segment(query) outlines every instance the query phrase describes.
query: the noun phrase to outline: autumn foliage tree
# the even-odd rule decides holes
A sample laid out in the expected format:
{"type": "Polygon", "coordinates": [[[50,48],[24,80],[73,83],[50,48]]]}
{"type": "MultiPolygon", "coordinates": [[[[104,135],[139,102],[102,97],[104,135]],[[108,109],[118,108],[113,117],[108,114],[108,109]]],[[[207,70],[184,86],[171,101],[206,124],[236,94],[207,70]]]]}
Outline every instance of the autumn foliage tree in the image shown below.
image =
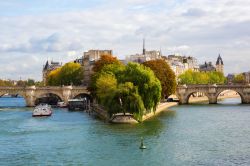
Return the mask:
{"type": "Polygon", "coordinates": [[[160,80],[162,89],[161,96],[162,99],[166,98],[172,94],[174,94],[177,86],[175,74],[167,63],[166,61],[160,59],[156,60],[153,60],[145,62],[142,64],[150,68],[154,73],[156,77],[160,80]]]}
{"type": "Polygon", "coordinates": [[[105,65],[112,64],[121,64],[121,62],[115,57],[111,55],[101,55],[101,58],[97,61],[95,63],[93,67],[93,71],[96,72],[101,71],[101,70],[105,65]]]}
{"type": "Polygon", "coordinates": [[[102,57],[97,61],[95,62],[93,68],[91,69],[95,72],[94,73],[91,77],[91,82],[88,88],[88,91],[89,89],[94,97],[96,94],[96,80],[99,76],[101,73],[101,71],[104,67],[112,64],[116,66],[117,68],[117,69],[124,66],[117,58],[112,56],[113,55],[105,54],[100,56],[102,57]]]}

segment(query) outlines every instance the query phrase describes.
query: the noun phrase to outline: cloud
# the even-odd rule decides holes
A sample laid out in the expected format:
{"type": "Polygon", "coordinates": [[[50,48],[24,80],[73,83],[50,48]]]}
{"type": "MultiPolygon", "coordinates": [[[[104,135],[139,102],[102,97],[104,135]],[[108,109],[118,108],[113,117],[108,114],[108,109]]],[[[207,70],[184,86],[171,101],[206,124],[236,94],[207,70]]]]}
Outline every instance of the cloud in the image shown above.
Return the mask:
{"type": "Polygon", "coordinates": [[[200,9],[196,8],[192,8],[188,9],[185,13],[184,11],[183,16],[198,17],[200,17],[206,15],[206,12],[200,9]]]}
{"type": "Polygon", "coordinates": [[[81,43],[78,42],[73,40],[69,41],[66,40],[68,39],[63,39],[58,33],[54,33],[44,38],[35,38],[33,37],[31,38],[27,41],[23,43],[16,44],[10,45],[11,44],[6,44],[0,45],[0,51],[5,52],[22,52],[26,53],[43,52],[56,52],[72,50],[77,50],[82,48],[83,47],[81,43]]]}
{"type": "MultiPolygon", "coordinates": [[[[11,16],[6,15],[6,8],[4,14],[0,16],[0,29],[1,33],[0,44],[0,65],[4,65],[6,72],[0,69],[0,76],[5,77],[9,76],[19,78],[19,74],[24,77],[33,76],[37,79],[41,78],[41,67],[48,58],[58,61],[65,62],[81,56],[83,51],[90,49],[113,49],[115,54],[124,59],[125,55],[141,52],[142,42],[142,38],[146,37],[146,49],[162,49],[164,55],[166,55],[178,52],[195,56],[201,62],[206,61],[215,61],[219,53],[221,52],[226,65],[226,72],[234,72],[240,70],[234,66],[241,63],[241,70],[247,70],[248,65],[240,60],[243,59],[249,62],[250,42],[248,26],[250,26],[250,3],[244,0],[240,0],[236,3],[231,0],[223,0],[217,1],[205,0],[201,1],[193,0],[177,1],[171,0],[167,1],[159,0],[135,0],[123,0],[119,1],[109,0],[99,0],[90,4],[86,4],[87,8],[83,7],[76,7],[77,1],[72,1],[70,5],[66,3],[62,9],[54,11],[48,2],[46,3],[50,9],[45,11],[45,7],[37,13],[27,11],[23,13],[19,11],[11,16]],[[29,60],[32,64],[30,67],[26,65],[29,60]],[[20,70],[13,70],[17,65],[20,70]],[[25,65],[18,65],[20,63],[25,65]]],[[[37,9],[37,6],[33,6],[33,10],[37,9]]]]}

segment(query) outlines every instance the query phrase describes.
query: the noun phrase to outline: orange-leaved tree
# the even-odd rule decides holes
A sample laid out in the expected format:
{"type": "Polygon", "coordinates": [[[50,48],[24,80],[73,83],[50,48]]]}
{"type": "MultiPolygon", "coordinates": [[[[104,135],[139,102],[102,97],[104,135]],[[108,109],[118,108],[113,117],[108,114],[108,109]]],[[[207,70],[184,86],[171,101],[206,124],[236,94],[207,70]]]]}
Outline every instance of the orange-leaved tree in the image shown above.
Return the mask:
{"type": "Polygon", "coordinates": [[[175,74],[166,61],[162,60],[163,59],[159,59],[157,60],[153,60],[145,62],[142,64],[148,67],[154,72],[155,76],[159,79],[161,83],[162,89],[161,95],[162,99],[169,97],[170,95],[175,93],[176,87],[177,86],[175,74]]]}
{"type": "Polygon", "coordinates": [[[94,63],[93,70],[94,72],[98,72],[101,71],[104,66],[110,64],[121,64],[121,63],[117,58],[112,56],[113,55],[104,54],[106,55],[101,55],[101,58],[97,61],[94,63]]]}

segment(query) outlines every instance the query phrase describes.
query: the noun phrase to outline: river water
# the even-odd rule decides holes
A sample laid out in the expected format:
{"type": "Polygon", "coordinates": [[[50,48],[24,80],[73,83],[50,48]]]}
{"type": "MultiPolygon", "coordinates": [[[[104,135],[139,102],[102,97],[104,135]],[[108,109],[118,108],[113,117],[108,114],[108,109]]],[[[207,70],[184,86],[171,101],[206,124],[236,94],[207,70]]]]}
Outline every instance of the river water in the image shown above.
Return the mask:
{"type": "Polygon", "coordinates": [[[250,165],[250,106],[236,104],[240,102],[238,99],[227,99],[216,105],[194,105],[176,106],[154,118],[141,124],[133,125],[113,125],[106,123],[94,116],[90,116],[86,113],[82,112],[70,112],[66,109],[54,109],[52,117],[42,118],[35,118],[31,117],[32,108],[24,108],[24,102],[22,98],[0,98],[0,165],[89,165],[98,166],[123,165],[136,166],[147,165],[151,166],[170,165],[181,165],[185,166],[192,165],[250,165]],[[144,137],[144,142],[148,149],[142,150],[139,149],[140,141],[140,137],[144,137]]]}

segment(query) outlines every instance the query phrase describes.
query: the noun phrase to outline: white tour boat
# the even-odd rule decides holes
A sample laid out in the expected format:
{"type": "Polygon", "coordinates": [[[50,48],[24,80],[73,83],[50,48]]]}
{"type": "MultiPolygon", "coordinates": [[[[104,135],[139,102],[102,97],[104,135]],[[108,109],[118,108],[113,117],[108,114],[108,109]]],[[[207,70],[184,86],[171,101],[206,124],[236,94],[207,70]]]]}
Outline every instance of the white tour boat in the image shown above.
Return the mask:
{"type": "Polygon", "coordinates": [[[50,105],[46,104],[41,104],[37,106],[36,106],[34,110],[33,111],[32,117],[33,115],[33,117],[38,116],[51,116],[52,112],[52,109],[50,105]]]}

